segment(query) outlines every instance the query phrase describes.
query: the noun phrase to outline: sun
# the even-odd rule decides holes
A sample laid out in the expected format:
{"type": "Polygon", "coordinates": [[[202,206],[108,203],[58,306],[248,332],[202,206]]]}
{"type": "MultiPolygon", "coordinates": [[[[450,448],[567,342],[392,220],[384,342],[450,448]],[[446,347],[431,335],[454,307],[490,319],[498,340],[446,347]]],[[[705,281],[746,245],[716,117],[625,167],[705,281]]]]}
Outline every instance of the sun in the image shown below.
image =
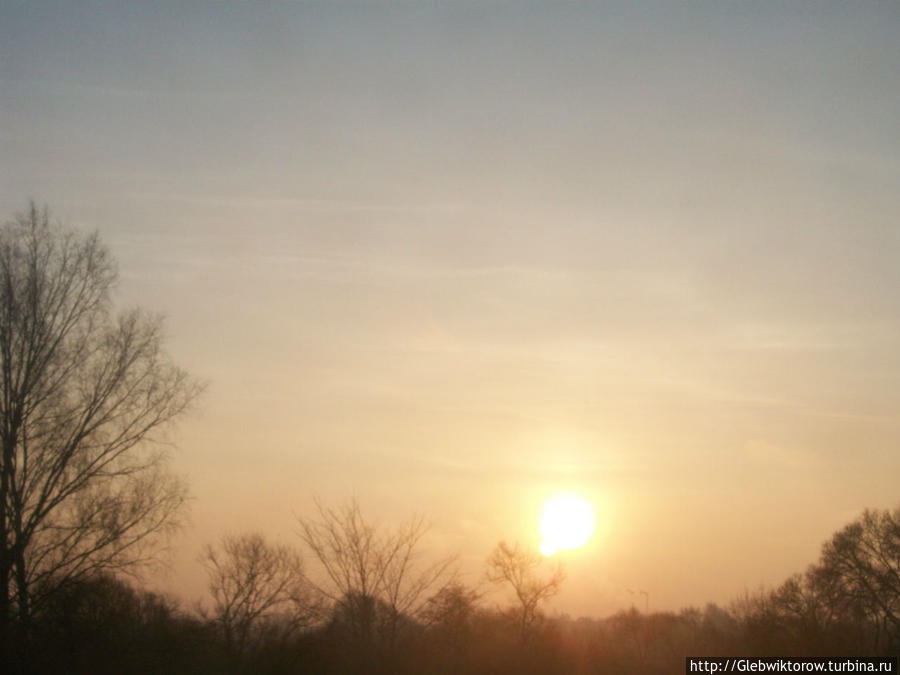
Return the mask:
{"type": "Polygon", "coordinates": [[[549,557],[561,550],[569,550],[581,547],[589,540],[596,527],[594,509],[591,503],[576,494],[564,493],[550,498],[543,506],[540,519],[539,529],[542,540],[540,548],[542,554],[549,557]]]}

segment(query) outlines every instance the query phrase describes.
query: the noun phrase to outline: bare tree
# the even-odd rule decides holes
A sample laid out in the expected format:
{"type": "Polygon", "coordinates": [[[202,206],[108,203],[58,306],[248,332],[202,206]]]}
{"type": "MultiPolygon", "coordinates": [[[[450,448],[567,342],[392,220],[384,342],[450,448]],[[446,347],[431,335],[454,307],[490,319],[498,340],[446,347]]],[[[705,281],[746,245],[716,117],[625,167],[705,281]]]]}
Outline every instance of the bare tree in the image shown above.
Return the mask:
{"type": "Polygon", "coordinates": [[[431,626],[439,625],[456,627],[465,625],[475,614],[483,594],[477,588],[470,588],[457,581],[452,581],[426,600],[421,617],[425,624],[431,626]]]}
{"type": "Polygon", "coordinates": [[[517,621],[521,639],[526,640],[532,628],[539,617],[539,606],[541,602],[557,594],[567,575],[558,561],[548,578],[537,576],[544,558],[538,553],[520,548],[518,542],[511,546],[505,542],[500,542],[493,551],[487,561],[487,579],[496,584],[509,584],[513,589],[519,603],[517,614],[517,621]]]}
{"type": "Polygon", "coordinates": [[[837,532],[824,544],[819,561],[802,574],[795,574],[775,589],[746,595],[732,604],[732,613],[743,626],[757,649],[780,651],[802,649],[813,652],[827,648],[835,653],[892,653],[900,647],[900,509],[892,511],[866,510],[860,517],[837,532]]]}
{"type": "Polygon", "coordinates": [[[24,645],[31,616],[49,592],[66,583],[95,573],[131,569],[152,559],[155,545],[178,524],[187,493],[183,482],[167,472],[163,445],[148,446],[146,441],[159,440],[156,433],[184,411],[201,389],[186,373],[170,363],[162,350],[161,320],[136,309],[114,316],[109,297],[117,276],[114,262],[96,234],[83,235],[51,223],[47,213],[33,206],[0,229],[0,511],[0,630],[7,657],[11,656],[13,619],[17,617],[24,645]]]}
{"type": "Polygon", "coordinates": [[[354,500],[337,509],[329,509],[317,500],[318,520],[300,518],[300,536],[324,570],[325,582],[316,588],[339,609],[354,639],[361,645],[373,646],[376,642],[390,653],[394,648],[400,626],[405,617],[414,616],[420,613],[430,592],[448,583],[452,579],[455,557],[445,557],[429,563],[420,563],[420,546],[428,528],[422,517],[416,517],[395,529],[379,528],[363,518],[358,503],[354,500]]]}
{"type": "Polygon", "coordinates": [[[428,628],[433,640],[432,647],[445,653],[444,659],[451,667],[453,672],[465,672],[473,670],[470,660],[472,649],[472,639],[476,629],[475,623],[482,594],[479,590],[468,587],[459,582],[455,581],[446,585],[427,600],[420,618],[428,628]]]}
{"type": "Polygon", "coordinates": [[[286,636],[308,624],[312,614],[311,596],[304,577],[302,559],[297,552],[286,546],[268,543],[258,532],[224,537],[217,548],[207,544],[200,558],[208,573],[210,591],[213,597],[215,618],[221,627],[230,657],[237,663],[243,657],[253,633],[268,623],[273,624],[286,636]]]}
{"type": "Polygon", "coordinates": [[[875,648],[883,648],[886,644],[894,648],[900,647],[900,506],[893,511],[865,510],[861,517],[838,532],[824,545],[819,563],[809,571],[810,582],[815,583],[819,593],[829,599],[832,609],[846,615],[864,615],[875,627],[875,648]]]}

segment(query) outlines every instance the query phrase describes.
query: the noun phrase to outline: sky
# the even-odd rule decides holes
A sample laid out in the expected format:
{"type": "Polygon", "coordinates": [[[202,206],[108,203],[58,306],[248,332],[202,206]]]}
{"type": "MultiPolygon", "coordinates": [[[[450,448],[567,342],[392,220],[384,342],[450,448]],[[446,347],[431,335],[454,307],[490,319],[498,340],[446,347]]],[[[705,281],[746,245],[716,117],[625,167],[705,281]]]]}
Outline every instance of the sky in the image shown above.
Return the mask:
{"type": "Polygon", "coordinates": [[[296,517],[311,515],[314,496],[334,505],[355,497],[366,514],[386,526],[422,513],[432,525],[424,546],[428,555],[458,553],[464,581],[482,583],[485,558],[500,539],[536,546],[540,505],[557,491],[576,491],[595,503],[599,530],[586,547],[564,554],[570,576],[551,610],[601,616],[632,605],[634,589],[646,590],[651,610],[721,603],[805,569],[831,534],[866,508],[889,508],[900,503],[900,102],[900,5],[896,2],[350,3],[0,2],[0,218],[6,220],[34,199],[63,223],[100,232],[120,265],[119,305],[138,304],[166,314],[169,354],[209,386],[201,402],[173,433],[173,465],[192,485],[191,524],[177,539],[160,585],[191,600],[205,592],[199,549],[224,534],[252,530],[298,545],[296,517]]]}

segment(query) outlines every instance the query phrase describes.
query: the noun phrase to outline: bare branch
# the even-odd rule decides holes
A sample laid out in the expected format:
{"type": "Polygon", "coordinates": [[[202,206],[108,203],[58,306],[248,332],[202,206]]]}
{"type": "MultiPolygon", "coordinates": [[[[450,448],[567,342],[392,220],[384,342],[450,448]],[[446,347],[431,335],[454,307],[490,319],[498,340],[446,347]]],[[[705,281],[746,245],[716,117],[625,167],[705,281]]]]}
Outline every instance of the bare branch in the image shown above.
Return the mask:
{"type": "Polygon", "coordinates": [[[213,614],[221,627],[232,658],[242,657],[254,632],[268,619],[279,618],[284,631],[292,632],[308,624],[314,613],[314,606],[303,572],[302,561],[298,553],[283,545],[270,544],[259,534],[252,533],[235,536],[225,536],[218,547],[206,546],[201,557],[209,578],[209,588],[214,600],[213,614]]]}
{"type": "Polygon", "coordinates": [[[47,212],[34,207],[0,229],[0,530],[4,540],[0,552],[0,628],[5,633],[15,615],[27,630],[27,621],[55,586],[99,572],[132,570],[151,561],[157,548],[179,524],[187,498],[184,482],[166,471],[166,455],[148,447],[162,430],[187,409],[203,388],[168,360],[162,348],[161,319],[136,309],[114,316],[109,297],[117,277],[116,266],[96,234],[83,235],[51,223],[47,212]]]}
{"type": "Polygon", "coordinates": [[[523,640],[527,639],[529,632],[539,617],[539,604],[557,594],[566,576],[565,570],[558,561],[549,577],[543,578],[536,575],[544,559],[539,553],[521,548],[517,542],[511,546],[505,542],[500,542],[493,551],[487,561],[487,579],[494,584],[509,584],[515,592],[519,605],[518,620],[520,633],[523,640]]]}
{"type": "Polygon", "coordinates": [[[455,557],[443,558],[424,564],[420,561],[421,543],[429,528],[423,518],[417,516],[395,529],[381,528],[365,520],[356,501],[352,500],[338,509],[329,508],[316,499],[317,519],[299,518],[300,537],[321,567],[326,579],[315,587],[331,602],[335,613],[340,615],[354,639],[370,645],[377,640],[389,654],[393,649],[403,622],[423,611],[430,593],[436,592],[452,581],[455,575],[455,557]]]}

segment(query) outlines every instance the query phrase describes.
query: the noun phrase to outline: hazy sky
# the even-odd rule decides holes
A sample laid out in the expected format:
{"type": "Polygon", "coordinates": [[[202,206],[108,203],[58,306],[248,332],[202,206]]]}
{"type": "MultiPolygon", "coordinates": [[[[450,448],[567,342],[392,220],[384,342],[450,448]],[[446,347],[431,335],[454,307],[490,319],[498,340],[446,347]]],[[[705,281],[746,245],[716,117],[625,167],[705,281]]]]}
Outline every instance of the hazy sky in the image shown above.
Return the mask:
{"type": "Polygon", "coordinates": [[[433,521],[429,550],[460,551],[467,580],[478,582],[484,559],[499,538],[536,544],[539,506],[557,489],[578,490],[597,504],[601,530],[588,547],[568,555],[569,577],[556,609],[601,615],[632,603],[625,588],[645,588],[655,609],[724,601],[805,568],[831,533],[866,507],[894,507],[900,500],[900,10],[898,2],[517,3],[47,3],[0,1],[0,215],[5,220],[34,197],[67,223],[99,230],[121,263],[120,301],[165,311],[172,355],[211,386],[198,410],[179,427],[175,465],[193,485],[193,525],[180,540],[168,584],[191,598],[203,592],[199,547],[224,533],[253,528],[295,542],[295,514],[308,514],[315,493],[332,503],[356,495],[367,513],[386,523],[423,511],[433,521]]]}

